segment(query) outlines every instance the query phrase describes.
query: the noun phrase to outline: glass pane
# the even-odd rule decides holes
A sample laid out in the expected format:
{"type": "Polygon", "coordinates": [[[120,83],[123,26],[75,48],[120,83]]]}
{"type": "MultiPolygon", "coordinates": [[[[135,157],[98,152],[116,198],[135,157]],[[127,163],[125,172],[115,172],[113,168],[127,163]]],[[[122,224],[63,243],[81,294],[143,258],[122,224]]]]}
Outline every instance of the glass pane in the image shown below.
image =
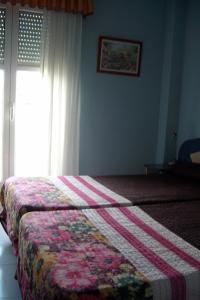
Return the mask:
{"type": "Polygon", "coordinates": [[[0,180],[2,180],[3,168],[3,124],[4,116],[3,112],[4,108],[3,102],[4,104],[4,71],[2,70],[0,70],[0,180]]]}
{"type": "Polygon", "coordinates": [[[18,46],[18,56],[17,60],[18,64],[23,65],[28,65],[39,66],[41,61],[41,40],[43,24],[43,14],[41,13],[25,11],[19,11],[19,23],[18,46]]]}
{"type": "Polygon", "coordinates": [[[33,176],[48,175],[48,162],[49,154],[48,156],[49,146],[49,115],[50,117],[49,103],[43,95],[43,89],[40,71],[17,71],[16,94],[15,117],[15,149],[14,162],[15,160],[14,173],[15,176],[33,176]]]}
{"type": "Polygon", "coordinates": [[[3,64],[4,62],[5,45],[5,24],[6,10],[4,8],[0,8],[0,63],[3,64]]]}

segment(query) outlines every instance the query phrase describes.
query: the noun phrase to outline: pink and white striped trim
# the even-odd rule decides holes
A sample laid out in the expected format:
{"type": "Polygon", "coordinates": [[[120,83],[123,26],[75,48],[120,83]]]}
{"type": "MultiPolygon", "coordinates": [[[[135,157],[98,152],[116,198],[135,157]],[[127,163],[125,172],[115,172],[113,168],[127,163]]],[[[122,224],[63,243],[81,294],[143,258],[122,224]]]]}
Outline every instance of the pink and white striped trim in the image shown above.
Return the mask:
{"type": "Polygon", "coordinates": [[[88,176],[61,176],[59,177],[50,179],[58,189],[59,188],[67,197],[69,197],[74,205],[79,208],[84,208],[113,207],[122,206],[127,205],[125,206],[131,205],[131,202],[127,199],[117,194],[96,181],[88,176]]]}
{"type": "Polygon", "coordinates": [[[171,237],[169,230],[163,227],[162,233],[155,230],[157,222],[151,218],[151,222],[154,223],[154,228],[149,224],[146,223],[144,211],[140,215],[140,209],[136,207],[120,208],[104,208],[96,210],[83,210],[83,212],[92,222],[128,260],[141,272],[150,280],[153,290],[155,300],[183,300],[190,299],[195,300],[200,299],[200,287],[198,283],[200,279],[200,252],[182,239],[176,236],[175,242],[171,237]],[[196,251],[198,251],[198,259],[196,256],[196,251]],[[169,240],[167,237],[169,232],[169,240]],[[165,234],[163,237],[163,230],[165,234]]]}

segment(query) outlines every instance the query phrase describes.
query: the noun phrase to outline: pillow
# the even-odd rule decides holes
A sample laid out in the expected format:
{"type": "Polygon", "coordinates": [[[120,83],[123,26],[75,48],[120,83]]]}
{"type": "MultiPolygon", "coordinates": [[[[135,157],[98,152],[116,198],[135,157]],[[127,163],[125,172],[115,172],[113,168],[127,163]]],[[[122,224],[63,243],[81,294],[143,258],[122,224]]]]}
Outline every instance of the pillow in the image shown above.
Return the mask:
{"type": "Polygon", "coordinates": [[[173,165],[172,165],[170,169],[170,171],[174,174],[175,174],[189,178],[194,179],[200,180],[200,162],[199,164],[195,163],[177,163],[173,165]]]}
{"type": "Polygon", "coordinates": [[[195,152],[190,154],[190,156],[192,163],[196,163],[200,164],[200,150],[199,152],[195,152]]]}

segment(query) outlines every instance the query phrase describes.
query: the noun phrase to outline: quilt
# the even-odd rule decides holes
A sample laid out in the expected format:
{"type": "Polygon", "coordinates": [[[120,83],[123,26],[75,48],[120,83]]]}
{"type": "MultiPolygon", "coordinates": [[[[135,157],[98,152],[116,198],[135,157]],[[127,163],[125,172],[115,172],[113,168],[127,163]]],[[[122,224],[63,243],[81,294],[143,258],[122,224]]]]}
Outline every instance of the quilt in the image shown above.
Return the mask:
{"type": "Polygon", "coordinates": [[[18,233],[20,218],[26,213],[32,211],[38,211],[42,210],[46,211],[51,210],[57,210],[92,208],[126,205],[132,204],[129,200],[115,193],[90,177],[88,176],[61,176],[59,177],[11,177],[5,181],[2,191],[1,204],[3,208],[1,214],[0,213],[1,220],[12,242],[15,253],[17,253],[18,233]]]}
{"type": "Polygon", "coordinates": [[[94,209],[42,212],[30,212],[22,217],[20,225],[20,242],[17,275],[24,300],[50,299],[81,300],[130,300],[134,299],[139,300],[195,300],[200,299],[200,251],[156,221],[139,207],[121,207],[117,208],[104,208],[94,209]]]}

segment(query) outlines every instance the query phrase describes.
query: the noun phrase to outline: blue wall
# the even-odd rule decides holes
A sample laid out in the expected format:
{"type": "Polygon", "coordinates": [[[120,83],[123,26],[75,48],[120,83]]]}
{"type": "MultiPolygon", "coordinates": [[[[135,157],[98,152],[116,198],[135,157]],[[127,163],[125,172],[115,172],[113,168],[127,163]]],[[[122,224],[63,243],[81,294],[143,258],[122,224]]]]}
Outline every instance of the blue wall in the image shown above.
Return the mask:
{"type": "Polygon", "coordinates": [[[165,27],[165,0],[129,0],[125,1],[107,0],[93,0],[95,13],[84,21],[83,35],[82,64],[82,89],[80,135],[80,173],[93,175],[98,174],[122,174],[143,173],[143,167],[144,163],[150,163],[155,161],[156,157],[157,138],[158,128],[162,70],[165,27]],[[105,74],[96,72],[97,47],[99,35],[103,35],[117,37],[139,40],[143,42],[143,47],[140,77],[134,77],[105,74]]]}
{"type": "Polygon", "coordinates": [[[184,64],[183,73],[181,101],[180,112],[179,124],[178,137],[178,147],[185,140],[191,138],[200,137],[200,0],[190,0],[188,3],[186,25],[185,43],[184,52],[184,64]]]}

